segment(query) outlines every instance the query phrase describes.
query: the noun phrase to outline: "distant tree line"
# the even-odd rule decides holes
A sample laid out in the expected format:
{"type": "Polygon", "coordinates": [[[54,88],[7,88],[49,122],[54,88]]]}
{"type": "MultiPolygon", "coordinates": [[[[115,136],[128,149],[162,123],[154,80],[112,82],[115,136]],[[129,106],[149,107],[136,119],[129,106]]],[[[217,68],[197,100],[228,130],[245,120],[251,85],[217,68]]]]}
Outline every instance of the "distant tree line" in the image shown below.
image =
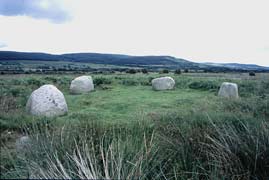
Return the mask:
{"type": "Polygon", "coordinates": [[[267,72],[265,71],[259,71],[237,70],[231,69],[224,67],[214,67],[200,68],[172,67],[174,68],[163,66],[162,69],[158,66],[141,66],[133,68],[132,66],[128,67],[120,67],[110,68],[106,67],[94,68],[90,67],[90,65],[76,63],[72,64],[68,64],[60,63],[55,64],[48,62],[44,64],[33,67],[33,65],[29,66],[28,64],[23,64],[23,62],[9,61],[0,61],[0,74],[49,74],[54,73],[58,74],[73,73],[81,73],[90,72],[96,74],[104,74],[109,73],[122,72],[130,74],[140,73],[147,74],[150,72],[159,72],[160,74],[164,74],[173,73],[179,75],[179,74],[192,72],[193,73],[197,72],[212,73],[225,73],[232,72],[249,73],[249,76],[255,76],[255,73],[260,72],[267,72]]]}

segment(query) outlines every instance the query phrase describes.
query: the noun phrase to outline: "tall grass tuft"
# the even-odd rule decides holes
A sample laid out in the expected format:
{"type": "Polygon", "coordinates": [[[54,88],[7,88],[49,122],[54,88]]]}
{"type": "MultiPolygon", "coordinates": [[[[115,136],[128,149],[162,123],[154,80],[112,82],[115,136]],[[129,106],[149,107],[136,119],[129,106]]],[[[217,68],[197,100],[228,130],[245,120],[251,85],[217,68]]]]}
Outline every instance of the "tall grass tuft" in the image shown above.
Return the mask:
{"type": "Polygon", "coordinates": [[[170,174],[170,177],[175,177],[179,179],[258,179],[265,179],[269,177],[269,126],[265,119],[257,122],[245,119],[240,119],[235,117],[232,121],[226,120],[224,115],[221,119],[215,119],[207,115],[202,118],[202,115],[195,120],[193,115],[191,121],[188,121],[188,115],[184,116],[178,116],[173,115],[162,118],[159,127],[161,147],[160,151],[165,154],[171,153],[170,167],[165,174],[170,174]],[[163,124],[165,120],[166,125],[163,124]]]}
{"type": "Polygon", "coordinates": [[[161,172],[157,170],[160,165],[158,159],[157,148],[154,139],[154,132],[151,130],[146,130],[142,127],[137,126],[132,132],[129,128],[122,128],[116,127],[113,129],[104,129],[96,126],[90,128],[74,129],[74,127],[63,127],[61,131],[57,132],[48,130],[42,132],[38,129],[34,128],[31,133],[35,135],[31,136],[31,147],[22,159],[14,165],[16,171],[11,174],[17,174],[19,178],[35,178],[71,179],[75,178],[84,179],[146,179],[157,178],[162,176],[161,172]]]}

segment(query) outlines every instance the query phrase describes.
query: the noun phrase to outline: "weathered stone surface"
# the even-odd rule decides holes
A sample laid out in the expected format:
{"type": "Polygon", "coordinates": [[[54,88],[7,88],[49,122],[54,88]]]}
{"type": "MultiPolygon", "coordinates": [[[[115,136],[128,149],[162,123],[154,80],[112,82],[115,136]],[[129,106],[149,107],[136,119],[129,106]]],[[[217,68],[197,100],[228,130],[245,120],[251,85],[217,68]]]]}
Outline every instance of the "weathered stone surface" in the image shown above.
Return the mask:
{"type": "Polygon", "coordinates": [[[219,90],[218,95],[218,96],[228,98],[239,98],[238,92],[238,88],[237,84],[233,83],[225,82],[223,82],[219,90]]]}
{"type": "Polygon", "coordinates": [[[93,81],[91,76],[81,76],[79,77],[78,77],[73,80],[72,81],[70,87],[70,92],[73,94],[80,94],[89,92],[94,90],[94,86],[93,81]]]}
{"type": "Polygon", "coordinates": [[[27,112],[28,112],[33,115],[51,117],[63,115],[67,113],[68,109],[64,96],[61,91],[60,91],[53,85],[43,85],[38,89],[32,92],[31,96],[28,100],[26,107],[27,112]]]}
{"type": "Polygon", "coordinates": [[[169,90],[174,88],[175,84],[175,82],[173,78],[169,77],[160,77],[162,78],[157,78],[152,80],[152,88],[155,90],[169,90]]]}
{"type": "Polygon", "coordinates": [[[28,149],[30,148],[31,142],[31,138],[30,140],[29,136],[23,136],[19,138],[16,140],[16,141],[15,145],[17,153],[22,154],[24,154],[27,150],[28,149]]]}

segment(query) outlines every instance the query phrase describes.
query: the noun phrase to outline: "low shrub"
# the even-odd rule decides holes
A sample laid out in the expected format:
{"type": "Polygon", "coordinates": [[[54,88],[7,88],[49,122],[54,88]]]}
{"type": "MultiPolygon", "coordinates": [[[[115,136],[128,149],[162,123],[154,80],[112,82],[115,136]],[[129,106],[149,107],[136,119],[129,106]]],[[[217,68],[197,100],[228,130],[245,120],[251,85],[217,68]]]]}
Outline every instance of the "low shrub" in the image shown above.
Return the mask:
{"type": "Polygon", "coordinates": [[[30,85],[40,86],[46,83],[43,82],[45,81],[43,81],[40,79],[32,78],[30,78],[26,80],[27,84],[30,85]]]}
{"type": "Polygon", "coordinates": [[[126,73],[132,74],[136,74],[137,70],[133,69],[129,69],[125,71],[127,72],[126,73]]]}
{"type": "Polygon", "coordinates": [[[175,74],[179,74],[177,75],[181,74],[181,69],[176,69],[174,73],[175,74]]]}
{"type": "Polygon", "coordinates": [[[255,76],[255,72],[249,72],[249,76],[255,76]]]}
{"type": "Polygon", "coordinates": [[[194,81],[190,83],[189,83],[188,87],[192,89],[208,90],[215,91],[218,89],[219,89],[219,83],[215,81],[206,81],[200,80],[202,81],[194,81]]]}
{"type": "Polygon", "coordinates": [[[191,81],[192,83],[192,80],[188,78],[181,76],[176,76],[175,78],[174,76],[175,83],[176,81],[175,87],[176,85],[176,88],[184,89],[189,88],[188,85],[191,81]]]}
{"type": "Polygon", "coordinates": [[[168,69],[164,69],[159,72],[162,74],[168,74],[169,72],[169,70],[168,69]]]}
{"type": "Polygon", "coordinates": [[[100,85],[100,88],[103,90],[110,90],[114,88],[112,86],[104,85],[100,85]]]}
{"type": "Polygon", "coordinates": [[[112,82],[112,80],[107,78],[101,77],[96,77],[95,79],[94,77],[93,83],[94,81],[94,85],[98,86],[104,84],[111,84],[112,82]]]}
{"type": "Polygon", "coordinates": [[[147,74],[148,72],[148,70],[147,69],[143,69],[140,71],[144,74],[147,74]]]}
{"type": "Polygon", "coordinates": [[[46,79],[44,80],[50,81],[54,83],[56,83],[58,80],[59,79],[52,76],[47,76],[43,78],[46,79]]]}

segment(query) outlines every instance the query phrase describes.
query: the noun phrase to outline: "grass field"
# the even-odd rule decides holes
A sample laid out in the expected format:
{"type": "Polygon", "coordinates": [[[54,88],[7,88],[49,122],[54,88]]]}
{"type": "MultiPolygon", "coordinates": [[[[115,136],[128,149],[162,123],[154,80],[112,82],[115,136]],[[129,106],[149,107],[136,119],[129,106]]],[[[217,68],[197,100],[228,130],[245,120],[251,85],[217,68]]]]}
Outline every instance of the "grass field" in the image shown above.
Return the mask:
{"type": "Polygon", "coordinates": [[[95,91],[81,95],[70,95],[69,90],[70,81],[78,75],[0,75],[0,86],[1,174],[1,178],[83,178],[94,179],[98,178],[115,179],[265,179],[269,177],[269,74],[258,74],[254,77],[250,77],[246,74],[232,74],[188,73],[179,75],[150,73],[151,74],[133,74],[118,73],[105,75],[93,75],[95,86],[95,91]],[[25,113],[25,105],[32,91],[44,84],[54,84],[64,93],[69,110],[67,115],[55,118],[33,117],[25,113]],[[239,86],[240,99],[232,100],[216,97],[219,87],[223,81],[236,82],[239,86]],[[171,76],[176,80],[176,86],[174,90],[166,91],[153,91],[150,82],[154,77],[171,76]],[[21,156],[15,149],[15,140],[26,133],[31,137],[31,147],[21,156]]]}

